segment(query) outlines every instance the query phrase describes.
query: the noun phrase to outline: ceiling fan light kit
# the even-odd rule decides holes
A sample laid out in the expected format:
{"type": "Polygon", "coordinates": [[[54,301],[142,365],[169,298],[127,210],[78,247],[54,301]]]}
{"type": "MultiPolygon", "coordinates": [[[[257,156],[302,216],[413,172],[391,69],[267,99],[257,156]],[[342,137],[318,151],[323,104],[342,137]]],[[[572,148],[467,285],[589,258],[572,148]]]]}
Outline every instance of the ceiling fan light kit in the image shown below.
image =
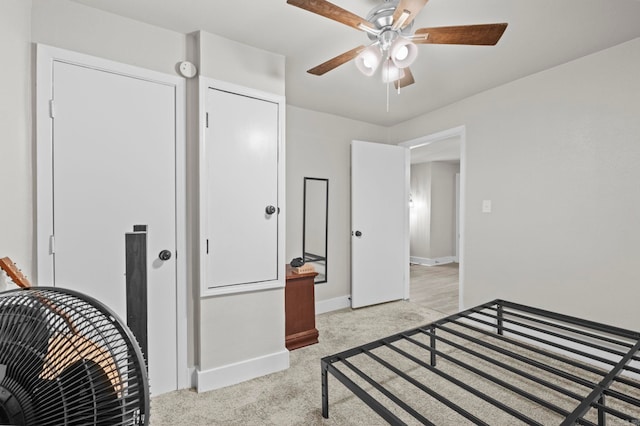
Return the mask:
{"type": "Polygon", "coordinates": [[[387,59],[382,66],[382,83],[390,83],[401,79],[405,76],[405,72],[403,68],[397,67],[391,59],[387,59]]]}
{"type": "Polygon", "coordinates": [[[397,69],[403,69],[408,67],[416,60],[418,53],[417,47],[412,41],[393,32],[387,32],[379,36],[381,40],[372,44],[358,54],[354,61],[357,67],[364,76],[373,76],[383,59],[393,62],[392,67],[385,63],[385,67],[386,73],[382,76],[383,82],[390,82],[397,79],[390,79],[391,75],[401,76],[397,69]],[[389,34],[395,37],[384,37],[389,34]],[[392,40],[390,43],[388,39],[392,40]]]}
{"type": "Polygon", "coordinates": [[[417,47],[414,43],[407,39],[402,37],[398,37],[392,44],[389,52],[390,56],[394,63],[398,68],[405,68],[409,66],[414,62],[417,57],[418,53],[417,47]]]}
{"type": "Polygon", "coordinates": [[[366,76],[373,76],[378,68],[382,68],[382,82],[387,83],[393,82],[397,89],[410,85],[415,82],[409,67],[417,58],[417,44],[496,45],[507,27],[506,23],[468,25],[428,28],[421,28],[412,33],[413,21],[429,0],[386,0],[371,10],[365,19],[325,0],[287,0],[287,3],[365,32],[373,43],[367,47],[361,46],[344,53],[307,71],[315,75],[321,75],[353,59],[358,69],[366,76]]]}
{"type": "Polygon", "coordinates": [[[365,49],[356,57],[354,61],[356,66],[360,71],[360,72],[366,76],[372,76],[375,72],[379,66],[382,61],[382,53],[378,47],[378,46],[374,44],[369,46],[365,49]]]}

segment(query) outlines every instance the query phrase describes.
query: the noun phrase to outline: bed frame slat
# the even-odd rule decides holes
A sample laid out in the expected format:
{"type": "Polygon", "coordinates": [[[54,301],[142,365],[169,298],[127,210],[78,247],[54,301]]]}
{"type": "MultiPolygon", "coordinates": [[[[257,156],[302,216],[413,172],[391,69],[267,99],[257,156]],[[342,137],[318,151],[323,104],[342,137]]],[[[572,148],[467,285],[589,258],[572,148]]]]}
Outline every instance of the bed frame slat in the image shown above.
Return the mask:
{"type": "Polygon", "coordinates": [[[475,424],[484,425],[488,421],[446,396],[444,390],[418,380],[410,374],[417,368],[470,395],[506,414],[529,424],[542,424],[521,410],[506,404],[503,400],[467,383],[458,375],[465,374],[494,385],[497,389],[517,395],[530,402],[534,410],[544,409],[564,418],[559,425],[596,425],[584,416],[595,409],[598,425],[604,426],[609,415],[630,423],[640,424],[640,399],[625,392],[622,388],[639,390],[640,333],[570,316],[498,299],[446,317],[437,321],[322,358],[322,414],[327,419],[329,414],[328,376],[332,375],[391,425],[405,425],[404,421],[387,406],[392,404],[423,424],[434,425],[428,413],[402,399],[389,385],[407,383],[475,424]],[[366,371],[371,363],[382,367],[394,375],[391,379],[385,377],[385,385],[377,381],[366,371]],[[346,375],[339,367],[350,371],[386,398],[383,403],[346,375]],[[506,380],[510,375],[547,390],[542,396],[506,380]],[[547,399],[549,390],[563,396],[563,404],[576,403],[567,409],[547,399]],[[393,363],[399,357],[414,366],[406,371],[393,363]],[[364,357],[370,361],[358,366],[349,360],[364,357]],[[492,366],[493,374],[479,366],[492,366]],[[627,406],[639,408],[630,412],[625,411],[627,406]],[[443,366],[437,363],[438,357],[444,361],[443,366]],[[613,400],[620,402],[615,406],[610,405],[613,400]],[[528,366],[526,371],[517,365],[528,366]]]}

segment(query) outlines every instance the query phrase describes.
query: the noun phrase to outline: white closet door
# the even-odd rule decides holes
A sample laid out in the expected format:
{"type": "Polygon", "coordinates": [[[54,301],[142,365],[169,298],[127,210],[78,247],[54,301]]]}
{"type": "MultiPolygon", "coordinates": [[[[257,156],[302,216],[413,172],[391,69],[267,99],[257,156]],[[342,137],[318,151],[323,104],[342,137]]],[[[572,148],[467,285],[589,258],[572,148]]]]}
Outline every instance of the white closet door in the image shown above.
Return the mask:
{"type": "Polygon", "coordinates": [[[125,234],[132,231],[134,225],[148,225],[147,291],[148,359],[152,394],[157,395],[177,388],[176,271],[176,164],[175,89],[171,86],[101,70],[55,61],[53,71],[53,91],[55,115],[53,122],[53,217],[55,241],[54,264],[56,286],[74,289],[100,300],[126,321],[127,307],[125,280],[125,234]],[[164,261],[158,260],[158,253],[165,249],[173,253],[171,259],[164,261]]]}
{"type": "Polygon", "coordinates": [[[205,148],[207,175],[207,287],[211,288],[278,280],[278,104],[272,102],[210,88],[207,92],[207,104],[208,121],[205,133],[205,148]]]}

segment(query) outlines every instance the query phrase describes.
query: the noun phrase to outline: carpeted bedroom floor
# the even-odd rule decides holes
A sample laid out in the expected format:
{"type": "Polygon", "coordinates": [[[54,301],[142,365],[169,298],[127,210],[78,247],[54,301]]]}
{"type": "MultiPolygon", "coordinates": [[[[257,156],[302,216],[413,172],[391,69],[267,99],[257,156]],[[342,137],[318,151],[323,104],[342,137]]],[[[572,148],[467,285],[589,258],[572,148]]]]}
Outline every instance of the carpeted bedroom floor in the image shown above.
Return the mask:
{"type": "MultiPolygon", "coordinates": [[[[333,377],[329,377],[330,419],[323,419],[321,413],[321,389],[320,358],[436,320],[446,315],[415,302],[400,301],[355,310],[347,309],[317,316],[317,327],[320,333],[320,343],[290,352],[290,369],[225,388],[200,394],[192,390],[185,390],[169,393],[152,399],[150,422],[152,426],[167,425],[226,425],[230,426],[267,425],[279,426],[296,425],[383,425],[387,423],[363,403],[333,377]]],[[[505,425],[524,424],[508,414],[454,386],[403,358],[392,361],[401,368],[439,392],[443,392],[490,425],[505,425]]],[[[471,423],[405,382],[392,376],[387,369],[373,369],[376,379],[414,407],[418,407],[436,425],[455,426],[471,423]]],[[[501,404],[514,408],[541,425],[559,424],[562,417],[500,387],[488,384],[472,373],[460,375],[452,369],[454,364],[439,361],[439,370],[455,375],[466,385],[488,392],[501,404]]],[[[473,359],[452,347],[443,349],[444,354],[456,352],[455,357],[515,386],[556,404],[569,412],[575,408],[576,401],[512,374],[489,363],[473,359]]],[[[549,373],[545,380],[584,395],[585,389],[549,373]]],[[[632,406],[633,423],[612,419],[607,426],[640,424],[640,408],[632,406]]],[[[580,370],[573,373],[577,376],[598,383],[597,375],[580,370]]],[[[352,363],[366,369],[369,358],[361,354],[363,359],[352,358],[352,363]]],[[[640,400],[640,387],[622,390],[635,398],[640,400]]],[[[379,348],[379,355],[385,358],[397,355],[389,349],[379,348]]],[[[416,420],[391,409],[409,424],[416,424],[416,420]]],[[[504,364],[511,364],[513,359],[490,354],[504,364]]],[[[589,416],[589,421],[598,422],[593,409],[589,416]]],[[[528,354],[536,360],[537,354],[528,354]]],[[[545,373],[535,372],[537,376],[545,373]]]]}
{"type": "Polygon", "coordinates": [[[415,303],[400,301],[356,310],[349,309],[318,315],[316,325],[320,334],[319,343],[292,351],[290,355],[290,369],[229,387],[199,394],[192,390],[183,390],[169,393],[152,399],[150,422],[152,426],[169,425],[244,425],[368,425],[385,424],[379,417],[336,382],[330,384],[331,402],[340,401],[331,407],[330,420],[323,419],[321,413],[320,358],[409,328],[424,325],[445,315],[415,303]]]}

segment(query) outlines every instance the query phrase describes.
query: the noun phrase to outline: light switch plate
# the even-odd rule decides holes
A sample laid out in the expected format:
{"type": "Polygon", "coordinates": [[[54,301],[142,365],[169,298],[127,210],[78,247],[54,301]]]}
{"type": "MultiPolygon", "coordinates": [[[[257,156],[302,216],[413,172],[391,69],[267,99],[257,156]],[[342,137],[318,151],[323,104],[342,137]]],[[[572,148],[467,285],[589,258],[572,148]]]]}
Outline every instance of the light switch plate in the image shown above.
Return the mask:
{"type": "Polygon", "coordinates": [[[482,203],[482,212],[485,213],[491,213],[492,209],[492,204],[491,200],[483,200],[482,203]]]}

